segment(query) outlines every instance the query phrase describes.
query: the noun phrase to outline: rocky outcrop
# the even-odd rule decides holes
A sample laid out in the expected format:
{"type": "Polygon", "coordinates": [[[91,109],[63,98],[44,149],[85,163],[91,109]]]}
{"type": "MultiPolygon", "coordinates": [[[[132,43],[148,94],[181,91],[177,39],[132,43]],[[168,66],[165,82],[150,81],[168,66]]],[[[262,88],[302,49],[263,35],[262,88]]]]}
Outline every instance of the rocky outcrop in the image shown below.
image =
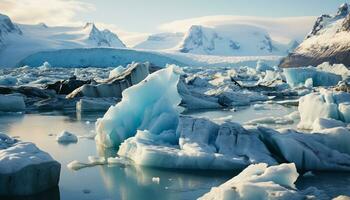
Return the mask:
{"type": "Polygon", "coordinates": [[[314,26],[310,33],[306,36],[305,40],[291,53],[280,62],[280,67],[288,68],[289,67],[299,67],[313,65],[311,66],[316,66],[324,62],[328,62],[331,64],[341,63],[350,68],[350,16],[347,3],[340,6],[340,7],[336,15],[323,15],[319,17],[316,21],[314,26]]]}

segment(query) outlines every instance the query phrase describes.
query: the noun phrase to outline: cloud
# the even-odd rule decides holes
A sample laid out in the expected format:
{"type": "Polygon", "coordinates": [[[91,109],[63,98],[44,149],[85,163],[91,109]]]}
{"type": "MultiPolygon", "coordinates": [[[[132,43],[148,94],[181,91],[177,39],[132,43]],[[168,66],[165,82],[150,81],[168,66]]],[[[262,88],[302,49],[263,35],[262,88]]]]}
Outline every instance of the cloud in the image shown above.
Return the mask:
{"type": "Polygon", "coordinates": [[[185,32],[189,29],[191,25],[201,25],[210,27],[214,27],[222,25],[239,24],[243,24],[256,26],[265,29],[270,35],[273,39],[279,42],[286,43],[293,39],[302,40],[305,36],[311,29],[316,19],[316,16],[295,17],[273,18],[268,17],[246,16],[216,15],[218,16],[207,16],[203,17],[172,21],[172,22],[161,24],[158,28],[159,30],[169,32],[185,32]]]}
{"type": "Polygon", "coordinates": [[[92,11],[96,8],[91,4],[82,2],[74,0],[15,0],[1,0],[0,3],[1,12],[7,15],[14,21],[18,23],[29,24],[35,24],[43,22],[49,25],[76,25],[83,23],[74,19],[78,12],[85,12],[92,11]]]}

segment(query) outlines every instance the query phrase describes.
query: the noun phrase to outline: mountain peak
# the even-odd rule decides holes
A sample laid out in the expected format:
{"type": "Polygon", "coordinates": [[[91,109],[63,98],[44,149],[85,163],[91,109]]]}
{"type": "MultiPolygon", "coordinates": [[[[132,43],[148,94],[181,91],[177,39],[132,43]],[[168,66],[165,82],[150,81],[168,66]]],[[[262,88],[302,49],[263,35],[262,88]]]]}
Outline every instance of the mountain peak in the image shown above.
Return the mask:
{"type": "Polygon", "coordinates": [[[345,3],[341,5],[340,6],[338,9],[338,11],[336,15],[334,16],[337,17],[343,17],[347,15],[348,15],[349,11],[348,13],[348,5],[349,4],[345,3]]]}

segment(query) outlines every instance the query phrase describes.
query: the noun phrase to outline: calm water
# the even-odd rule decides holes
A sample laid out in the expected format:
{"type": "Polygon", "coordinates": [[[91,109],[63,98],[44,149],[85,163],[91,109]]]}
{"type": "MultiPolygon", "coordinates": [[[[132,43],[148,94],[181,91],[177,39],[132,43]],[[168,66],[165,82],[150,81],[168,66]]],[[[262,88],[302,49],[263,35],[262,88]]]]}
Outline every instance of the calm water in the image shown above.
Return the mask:
{"type": "MultiPolygon", "coordinates": [[[[59,187],[35,197],[33,199],[40,197],[44,199],[161,199],[194,199],[209,191],[212,186],[216,186],[235,176],[238,172],[190,171],[175,171],[129,166],[113,166],[105,165],[82,169],[78,171],[72,171],[65,166],[72,160],[87,161],[87,157],[91,155],[96,155],[115,154],[115,150],[110,150],[106,151],[96,147],[94,140],[80,138],[77,144],[62,145],[57,143],[54,135],[64,130],[72,132],[78,135],[89,135],[94,134],[94,121],[102,114],[82,115],[54,113],[48,114],[6,115],[0,115],[0,131],[7,133],[12,136],[18,136],[21,140],[34,142],[43,150],[48,152],[57,160],[62,164],[61,177],[59,187]],[[152,177],[160,177],[160,184],[152,182],[152,177]]],[[[325,191],[332,196],[336,196],[340,194],[350,195],[350,173],[316,173],[316,176],[310,177],[304,177],[298,180],[297,186],[302,189],[310,186],[314,186],[325,191]]],[[[260,114],[252,114],[248,109],[231,113],[236,116],[239,122],[244,122],[244,119],[250,119],[258,118],[260,114]]],[[[207,116],[211,114],[218,116],[225,116],[230,111],[220,112],[211,111],[207,112],[196,113],[197,116],[207,116]]],[[[288,110],[282,110],[279,115],[287,114],[288,110]]]]}

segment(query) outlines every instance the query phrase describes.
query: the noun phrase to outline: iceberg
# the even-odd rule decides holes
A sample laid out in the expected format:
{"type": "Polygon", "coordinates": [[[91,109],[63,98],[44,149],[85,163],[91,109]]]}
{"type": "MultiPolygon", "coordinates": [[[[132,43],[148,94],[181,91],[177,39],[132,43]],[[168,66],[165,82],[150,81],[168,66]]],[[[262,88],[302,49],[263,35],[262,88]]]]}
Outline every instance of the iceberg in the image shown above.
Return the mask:
{"type": "Polygon", "coordinates": [[[158,135],[164,131],[176,129],[178,121],[179,110],[177,106],[181,103],[181,98],[177,91],[177,86],[181,71],[177,66],[171,65],[166,68],[149,75],[146,79],[122,92],[122,100],[115,106],[111,106],[102,118],[98,119],[96,123],[96,133],[97,131],[96,141],[106,147],[117,146],[126,139],[136,134],[137,130],[148,130],[153,134],[158,135]]]}
{"type": "Polygon", "coordinates": [[[118,67],[110,71],[109,75],[109,79],[110,78],[116,77],[123,73],[123,71],[126,69],[122,66],[118,66],[118,67]]]}
{"type": "Polygon", "coordinates": [[[135,164],[139,165],[163,168],[196,169],[205,169],[226,170],[233,169],[240,170],[252,163],[264,162],[273,165],[277,163],[263,143],[259,138],[258,134],[253,132],[249,132],[240,125],[235,123],[226,123],[219,125],[206,119],[187,117],[181,117],[176,131],[168,131],[164,132],[159,135],[155,135],[147,131],[138,131],[136,135],[124,141],[120,146],[118,153],[119,156],[126,157],[134,161],[135,164]]]}
{"type": "Polygon", "coordinates": [[[72,98],[85,96],[86,97],[96,97],[94,98],[103,97],[114,97],[121,98],[122,91],[129,87],[138,83],[144,79],[149,73],[149,63],[130,63],[127,67],[119,76],[113,77],[102,83],[96,85],[92,84],[86,84],[74,90],[74,91],[67,95],[67,98],[72,98]]]}
{"type": "Polygon", "coordinates": [[[59,143],[77,143],[78,141],[78,139],[76,135],[67,131],[65,131],[61,132],[58,136],[57,134],[56,141],[59,143]]]}
{"type": "Polygon", "coordinates": [[[310,134],[302,133],[289,129],[285,129],[280,132],[263,127],[258,127],[258,129],[261,133],[260,137],[269,150],[274,156],[275,159],[280,163],[286,163],[284,162],[294,163],[298,169],[303,171],[324,170],[350,171],[350,155],[347,148],[344,148],[345,141],[348,141],[348,137],[344,131],[345,130],[334,130],[332,131],[328,130],[322,133],[316,133],[310,134]]]}
{"type": "Polygon", "coordinates": [[[334,92],[330,90],[322,89],[321,88],[320,92],[315,92],[304,96],[299,99],[299,103],[298,110],[299,110],[301,119],[299,125],[298,123],[298,128],[303,129],[313,129],[313,123],[319,118],[328,118],[342,121],[348,123],[350,119],[350,93],[342,92],[334,92]]]}
{"type": "Polygon", "coordinates": [[[25,105],[24,98],[19,94],[1,95],[0,93],[0,111],[5,112],[20,112],[25,111],[26,106],[25,105]]]}
{"type": "Polygon", "coordinates": [[[39,149],[35,144],[28,142],[20,142],[4,134],[0,133],[0,196],[25,195],[30,195],[38,193],[57,186],[59,181],[61,165],[56,161],[47,153],[39,149]]]}
{"type": "MultiPolygon", "coordinates": [[[[226,122],[219,124],[207,119],[189,117],[180,115],[178,106],[181,100],[178,90],[179,73],[174,65],[151,74],[143,81],[131,87],[124,91],[122,100],[115,106],[110,107],[104,116],[96,121],[96,142],[108,147],[119,147],[118,156],[128,159],[137,165],[164,168],[189,169],[241,170],[251,164],[260,163],[266,163],[270,165],[276,165],[280,163],[291,162],[295,163],[296,167],[301,170],[350,170],[350,152],[344,145],[344,141],[348,141],[344,130],[334,130],[328,129],[324,132],[309,134],[288,130],[276,131],[272,129],[261,127],[244,127],[239,124],[231,122],[226,122]]],[[[298,112],[294,112],[289,115],[279,119],[283,123],[290,123],[298,117],[298,112]]],[[[340,103],[346,100],[342,95],[335,94],[334,101],[340,103]]],[[[265,119],[261,121],[273,121],[277,119],[265,119]]]]}
{"type": "Polygon", "coordinates": [[[324,68],[317,68],[313,67],[309,66],[311,67],[288,68],[283,69],[284,74],[286,78],[288,84],[292,87],[296,87],[303,86],[305,85],[310,86],[310,81],[314,87],[319,86],[330,86],[337,85],[339,81],[343,80],[342,76],[338,74],[331,72],[327,70],[321,70],[324,68]]]}
{"type": "Polygon", "coordinates": [[[268,167],[268,165],[264,163],[260,163],[258,164],[252,164],[245,169],[238,175],[217,187],[213,187],[210,191],[198,199],[201,200],[222,200],[226,199],[235,200],[252,200],[256,199],[263,200],[302,199],[327,199],[329,198],[322,192],[314,188],[308,188],[302,191],[297,190],[294,183],[295,183],[299,175],[294,164],[293,163],[287,164],[282,164],[268,167]]]}

